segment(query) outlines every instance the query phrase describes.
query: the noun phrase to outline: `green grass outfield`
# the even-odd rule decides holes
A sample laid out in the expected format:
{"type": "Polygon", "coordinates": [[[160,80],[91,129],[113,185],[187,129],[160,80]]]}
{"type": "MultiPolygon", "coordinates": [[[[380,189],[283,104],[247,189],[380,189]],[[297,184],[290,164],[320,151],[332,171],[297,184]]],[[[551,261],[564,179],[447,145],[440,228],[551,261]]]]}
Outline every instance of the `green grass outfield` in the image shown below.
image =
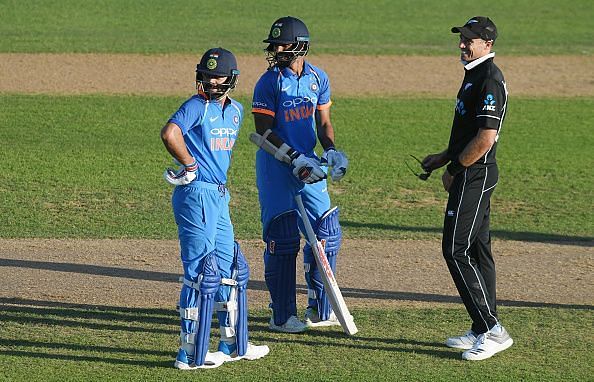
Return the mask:
{"type": "MultiPolygon", "coordinates": [[[[44,301],[33,297],[29,300],[0,299],[0,380],[95,381],[150,380],[227,380],[362,381],[591,380],[593,373],[592,305],[581,306],[514,302],[498,310],[516,343],[511,349],[481,363],[461,362],[458,352],[442,346],[444,337],[465,331],[468,318],[461,305],[446,306],[354,309],[360,335],[348,339],[336,328],[295,335],[274,334],[265,329],[269,311],[251,311],[251,340],[271,345],[272,355],[258,361],[225,365],[213,371],[182,373],[171,367],[177,346],[178,318],[174,309],[108,307],[44,301]]],[[[219,44],[239,54],[260,54],[272,20],[290,13],[306,21],[312,36],[313,54],[452,55],[457,39],[448,30],[475,15],[490,15],[501,30],[496,52],[503,55],[594,54],[591,24],[594,14],[591,0],[559,1],[504,0],[482,4],[463,1],[304,1],[292,3],[231,0],[217,3],[183,0],[76,0],[0,0],[0,53],[195,53],[219,44]]],[[[170,160],[160,141],[159,129],[184,98],[174,97],[78,96],[35,96],[0,94],[0,195],[0,238],[176,238],[169,200],[171,189],[160,177],[170,160]]],[[[369,98],[358,99],[334,98],[333,114],[339,145],[351,158],[350,172],[341,183],[329,185],[333,201],[341,207],[341,222],[348,238],[438,238],[446,196],[437,173],[426,184],[409,173],[404,164],[410,153],[419,156],[445,148],[453,112],[453,99],[369,98]]],[[[495,237],[531,241],[592,241],[594,237],[592,192],[594,98],[566,99],[512,99],[498,150],[501,178],[493,199],[492,225],[495,237]]],[[[259,238],[260,229],[253,160],[255,149],[246,138],[254,126],[248,112],[235,152],[229,186],[233,192],[232,216],[239,239],[259,238]]]]}
{"type": "MultiPolygon", "coordinates": [[[[9,381],[28,380],[61,381],[276,381],[423,381],[527,381],[590,381],[594,370],[593,339],[591,334],[593,311],[571,308],[546,308],[506,307],[499,309],[516,342],[513,348],[487,361],[477,362],[460,362],[460,351],[446,348],[440,341],[449,334],[458,332],[466,318],[461,309],[439,308],[411,308],[354,310],[360,332],[355,338],[346,338],[338,328],[327,328],[295,335],[273,333],[266,330],[268,314],[260,311],[252,313],[250,325],[251,339],[258,343],[268,343],[272,354],[261,360],[226,364],[215,370],[180,372],[171,368],[177,345],[178,322],[174,310],[106,307],[25,301],[2,300],[0,306],[0,379],[9,381]]],[[[218,329],[214,329],[211,338],[218,338],[218,329]]]]}
{"type": "Polygon", "coordinates": [[[302,18],[307,24],[312,36],[312,45],[314,53],[349,54],[380,54],[435,55],[451,54],[456,38],[449,33],[452,25],[461,25],[469,18],[476,15],[489,15],[497,24],[501,37],[497,42],[497,51],[506,55],[577,54],[594,54],[591,23],[594,18],[594,8],[590,0],[574,0],[570,2],[555,0],[532,1],[526,0],[503,0],[484,3],[463,1],[418,0],[380,0],[363,3],[357,0],[280,2],[231,0],[221,3],[186,0],[101,0],[22,1],[18,0],[0,0],[0,52],[23,52],[170,53],[196,53],[212,46],[221,45],[237,53],[259,54],[264,47],[262,41],[267,35],[272,21],[288,14],[302,18]]]}
{"type": "MultiPolygon", "coordinates": [[[[161,179],[162,172],[171,162],[160,140],[160,128],[184,99],[173,97],[77,96],[50,97],[45,96],[0,95],[0,139],[7,148],[0,159],[0,190],[5,197],[0,209],[0,237],[140,238],[174,239],[176,234],[170,206],[171,188],[161,179]]],[[[436,99],[338,99],[332,109],[339,145],[350,157],[350,173],[339,183],[330,183],[329,188],[334,203],[340,206],[345,235],[351,238],[417,238],[437,237],[440,233],[446,196],[441,187],[440,170],[424,183],[413,176],[405,165],[405,160],[416,166],[409,154],[420,156],[443,149],[447,144],[453,110],[453,101],[436,99]]],[[[537,241],[566,240],[590,240],[594,239],[593,204],[590,191],[594,188],[591,123],[594,119],[594,99],[520,99],[512,98],[498,148],[501,178],[493,199],[492,224],[496,237],[537,241]]],[[[249,109],[234,154],[229,184],[232,195],[232,216],[238,237],[242,239],[258,238],[261,230],[254,167],[255,148],[246,137],[254,127],[249,109]]],[[[240,99],[246,106],[248,99],[240,99]]]]}

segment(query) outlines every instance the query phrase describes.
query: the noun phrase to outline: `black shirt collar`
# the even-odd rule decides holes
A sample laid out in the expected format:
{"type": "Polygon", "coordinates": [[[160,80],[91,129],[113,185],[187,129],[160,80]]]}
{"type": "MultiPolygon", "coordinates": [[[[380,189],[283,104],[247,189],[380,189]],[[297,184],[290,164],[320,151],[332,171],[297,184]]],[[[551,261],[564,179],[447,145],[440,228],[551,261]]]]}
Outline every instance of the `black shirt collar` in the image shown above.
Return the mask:
{"type": "Polygon", "coordinates": [[[464,69],[466,70],[470,70],[476,67],[489,59],[493,58],[495,56],[495,52],[492,52],[475,60],[469,62],[463,61],[462,62],[464,65],[464,69]]]}

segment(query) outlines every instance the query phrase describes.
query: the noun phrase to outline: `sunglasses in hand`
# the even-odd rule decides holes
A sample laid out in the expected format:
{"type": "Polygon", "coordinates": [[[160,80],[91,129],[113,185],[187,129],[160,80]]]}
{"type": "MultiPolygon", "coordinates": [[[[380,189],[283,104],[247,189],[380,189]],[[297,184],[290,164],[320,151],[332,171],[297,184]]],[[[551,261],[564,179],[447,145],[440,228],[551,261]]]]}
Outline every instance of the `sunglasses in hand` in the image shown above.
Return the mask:
{"type": "Polygon", "coordinates": [[[417,173],[410,165],[406,160],[405,163],[408,168],[415,176],[424,181],[426,181],[430,176],[432,172],[432,171],[427,169],[423,167],[422,163],[418,158],[411,154],[410,155],[411,157],[417,161],[423,170],[425,172],[421,173],[417,173]]]}

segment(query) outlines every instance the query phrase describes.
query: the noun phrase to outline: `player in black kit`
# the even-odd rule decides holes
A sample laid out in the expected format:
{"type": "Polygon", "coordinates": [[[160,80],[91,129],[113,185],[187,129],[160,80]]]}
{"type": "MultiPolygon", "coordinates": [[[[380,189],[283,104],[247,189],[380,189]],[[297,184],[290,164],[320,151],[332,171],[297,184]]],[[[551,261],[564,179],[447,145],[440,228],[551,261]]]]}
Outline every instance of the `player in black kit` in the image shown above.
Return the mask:
{"type": "Polygon", "coordinates": [[[461,358],[468,360],[484,360],[513,345],[513,340],[499,322],[496,310],[496,281],[495,266],[491,251],[489,221],[491,195],[498,181],[498,169],[495,157],[497,143],[507,108],[507,88],[502,73],[493,61],[495,53],[491,51],[497,35],[496,26],[488,17],[472,17],[463,27],[455,27],[450,30],[460,35],[459,45],[465,76],[457,96],[455,111],[448,148],[440,153],[428,155],[421,164],[425,171],[429,172],[448,164],[442,178],[444,188],[449,194],[444,220],[442,249],[448,268],[472,322],[470,330],[462,336],[447,339],[446,346],[465,350],[461,358]]]}

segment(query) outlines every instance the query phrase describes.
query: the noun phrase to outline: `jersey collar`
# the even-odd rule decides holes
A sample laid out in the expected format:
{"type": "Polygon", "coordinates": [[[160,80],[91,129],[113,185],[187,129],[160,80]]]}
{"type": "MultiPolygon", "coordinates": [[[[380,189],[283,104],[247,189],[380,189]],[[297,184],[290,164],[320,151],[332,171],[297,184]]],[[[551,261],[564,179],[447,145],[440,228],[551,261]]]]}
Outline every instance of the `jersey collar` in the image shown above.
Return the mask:
{"type": "Polygon", "coordinates": [[[475,60],[468,62],[462,60],[465,70],[470,70],[474,68],[489,59],[494,57],[496,52],[492,52],[475,60]]]}

